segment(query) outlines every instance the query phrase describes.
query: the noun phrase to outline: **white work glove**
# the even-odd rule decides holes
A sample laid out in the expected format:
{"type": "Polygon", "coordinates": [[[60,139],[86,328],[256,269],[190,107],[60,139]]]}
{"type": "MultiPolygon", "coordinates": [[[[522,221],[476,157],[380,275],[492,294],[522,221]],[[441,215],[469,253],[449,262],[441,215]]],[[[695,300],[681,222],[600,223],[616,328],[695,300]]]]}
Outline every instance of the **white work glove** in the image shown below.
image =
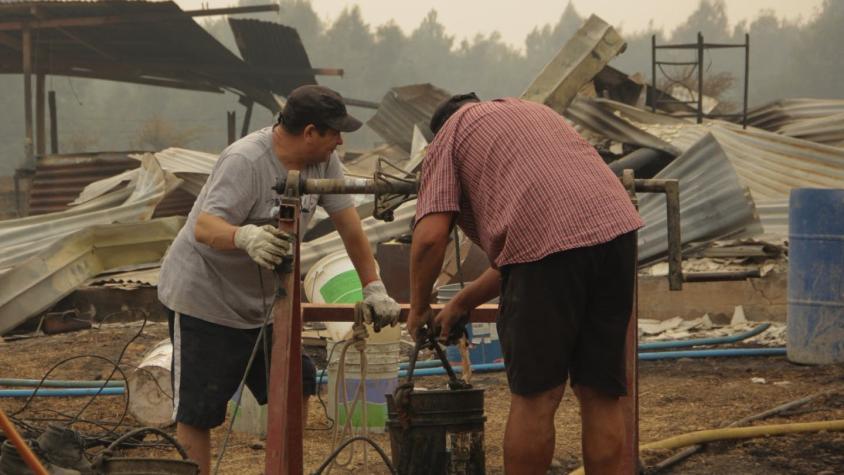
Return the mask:
{"type": "Polygon", "coordinates": [[[245,251],[258,265],[273,271],[283,258],[291,253],[291,238],[289,234],[271,225],[258,226],[249,224],[238,228],[234,235],[234,243],[236,247],[245,251]]]}
{"type": "Polygon", "coordinates": [[[382,281],[379,280],[368,283],[363,289],[364,302],[375,315],[367,315],[367,319],[369,323],[375,323],[376,319],[381,324],[377,327],[393,326],[397,323],[400,312],[400,307],[393,298],[388,295],[385,287],[382,281]]]}

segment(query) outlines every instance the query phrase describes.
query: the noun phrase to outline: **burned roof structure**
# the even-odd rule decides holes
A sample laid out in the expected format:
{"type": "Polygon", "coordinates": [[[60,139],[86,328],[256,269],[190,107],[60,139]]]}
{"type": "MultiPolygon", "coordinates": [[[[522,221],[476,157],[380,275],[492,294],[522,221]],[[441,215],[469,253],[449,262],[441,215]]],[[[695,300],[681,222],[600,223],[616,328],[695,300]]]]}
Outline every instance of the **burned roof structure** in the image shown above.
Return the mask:
{"type": "MultiPolygon", "coordinates": [[[[315,83],[314,75],[295,30],[255,20],[249,21],[250,28],[257,28],[259,23],[266,24],[253,37],[275,26],[281,27],[287,35],[273,35],[276,58],[257,57],[247,48],[247,61],[241,60],[194,21],[194,17],[202,16],[277,10],[277,5],[183,11],[174,2],[116,1],[49,1],[0,3],[0,73],[13,74],[27,73],[74,76],[213,92],[229,91],[257,102],[272,110],[279,108],[271,93],[283,95],[299,84],[315,83]],[[279,51],[285,51],[284,61],[278,61],[279,51]]],[[[243,42],[247,47],[255,40],[243,42]]]]}

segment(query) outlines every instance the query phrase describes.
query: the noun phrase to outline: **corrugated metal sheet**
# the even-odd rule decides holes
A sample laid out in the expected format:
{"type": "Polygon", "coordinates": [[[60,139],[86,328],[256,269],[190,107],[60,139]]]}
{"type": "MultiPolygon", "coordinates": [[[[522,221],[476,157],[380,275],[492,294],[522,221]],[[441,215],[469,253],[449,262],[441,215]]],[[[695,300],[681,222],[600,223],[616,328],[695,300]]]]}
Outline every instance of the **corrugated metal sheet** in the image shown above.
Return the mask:
{"type": "Polygon", "coordinates": [[[313,74],[306,72],[311,69],[311,64],[297,31],[293,28],[279,24],[251,19],[237,19],[229,17],[229,22],[240,53],[247,64],[262,70],[269,70],[266,74],[255,78],[264,88],[285,96],[298,86],[308,84],[317,84],[313,74]]]}
{"type": "Polygon", "coordinates": [[[786,239],[788,238],[789,216],[789,202],[786,198],[785,200],[764,200],[756,202],[756,207],[763,229],[765,235],[775,236],[786,239]]]}
{"type": "Polygon", "coordinates": [[[22,263],[0,277],[0,334],[7,332],[28,319],[46,310],[92,277],[109,269],[131,265],[159,261],[184,223],[184,218],[173,217],[141,223],[97,225],[82,227],[53,242],[36,256],[22,263]]]}
{"type": "Polygon", "coordinates": [[[838,99],[789,98],[774,101],[748,111],[748,125],[778,133],[783,127],[793,123],[808,120],[818,119],[844,113],[844,100],[838,99]]]}
{"type": "MultiPolygon", "coordinates": [[[[217,154],[172,147],[153,154],[163,169],[174,174],[184,181],[180,188],[196,197],[200,191],[218,158],[217,154]]],[[[141,159],[144,155],[130,155],[135,159],[141,159]]]]}
{"type": "Polygon", "coordinates": [[[116,190],[94,199],[79,207],[63,211],[24,218],[0,221],[0,269],[12,266],[35,254],[71,233],[99,224],[135,222],[148,220],[152,217],[156,207],[167,193],[175,189],[182,182],[173,175],[162,170],[156,161],[151,157],[142,161],[139,171],[126,188],[116,190]],[[120,197],[120,202],[116,204],[113,195],[120,197]]]}
{"type": "Polygon", "coordinates": [[[132,159],[127,155],[137,152],[101,152],[99,153],[48,155],[38,160],[30,191],[29,203],[30,215],[35,215],[66,210],[69,203],[73,202],[84,188],[91,183],[114,176],[118,175],[127,170],[136,168],[141,164],[137,161],[132,159]]]}
{"type": "Polygon", "coordinates": [[[408,155],[411,150],[414,124],[427,129],[431,118],[437,106],[452,95],[446,91],[429,84],[419,84],[393,88],[385,95],[376,113],[366,124],[377,132],[388,144],[400,146],[408,155]]]}
{"type": "MultiPolygon", "coordinates": [[[[101,17],[107,20],[122,19],[66,28],[72,36],[56,28],[38,29],[37,40],[45,55],[33,63],[34,72],[55,75],[75,76],[219,92],[228,90],[250,98],[272,110],[279,108],[266,84],[264,72],[246,63],[220,43],[172,1],[62,1],[58,2],[22,2],[11,4],[0,4],[0,14],[5,22],[29,22],[41,20],[101,17]],[[162,16],[161,21],[130,21],[142,16],[162,16]]],[[[20,52],[10,48],[0,48],[0,73],[22,74],[20,52]]],[[[11,30],[3,33],[14,41],[21,42],[21,30],[11,30]]],[[[276,93],[285,93],[289,90],[282,87],[276,93]]]]}
{"type": "MultiPolygon", "coordinates": [[[[757,234],[761,229],[750,194],[740,181],[722,145],[709,134],[662,170],[655,179],[679,179],[682,242],[686,244],[748,234],[757,234]]],[[[659,194],[639,194],[639,207],[641,215],[646,224],[639,232],[639,262],[647,262],[666,254],[668,245],[667,237],[665,196],[659,194]]]]}

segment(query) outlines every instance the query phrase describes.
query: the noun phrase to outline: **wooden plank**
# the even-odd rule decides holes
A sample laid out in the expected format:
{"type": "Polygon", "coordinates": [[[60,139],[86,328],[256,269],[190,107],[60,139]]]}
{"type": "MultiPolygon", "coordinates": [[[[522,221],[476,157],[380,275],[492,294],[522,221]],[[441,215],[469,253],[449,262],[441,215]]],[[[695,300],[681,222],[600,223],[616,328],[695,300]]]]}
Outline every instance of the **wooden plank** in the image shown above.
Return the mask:
{"type": "MultiPolygon", "coordinates": [[[[350,304],[320,304],[302,303],[303,320],[307,322],[354,322],[354,305],[350,304]]],[[[498,304],[485,304],[479,306],[470,313],[470,321],[478,323],[495,323],[498,313],[498,304]]],[[[399,320],[405,322],[409,311],[409,304],[400,304],[401,310],[399,320]]],[[[442,304],[435,304],[431,306],[435,315],[445,306],[442,304]]]]}
{"type": "Polygon", "coordinates": [[[24,79],[25,137],[24,142],[24,151],[26,160],[25,167],[34,167],[33,130],[32,89],[32,35],[30,29],[24,29],[23,34],[22,63],[22,68],[24,79]]]}

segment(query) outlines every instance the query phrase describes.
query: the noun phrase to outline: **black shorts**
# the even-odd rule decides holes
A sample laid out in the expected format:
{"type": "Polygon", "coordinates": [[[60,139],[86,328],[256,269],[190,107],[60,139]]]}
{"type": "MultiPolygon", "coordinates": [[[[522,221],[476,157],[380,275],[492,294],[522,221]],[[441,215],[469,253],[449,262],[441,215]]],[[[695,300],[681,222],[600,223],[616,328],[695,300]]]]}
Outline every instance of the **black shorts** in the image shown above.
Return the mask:
{"type": "MultiPolygon", "coordinates": [[[[174,347],[171,376],[173,383],[176,421],[201,429],[209,429],[221,425],[225,420],[227,404],[238,388],[259,333],[261,329],[237,329],[215,324],[183,314],[176,325],[174,312],[168,311],[170,337],[174,347]]],[[[246,385],[261,405],[267,402],[267,376],[263,345],[261,344],[246,379],[246,385]]],[[[310,358],[302,354],[303,390],[305,396],[316,394],[316,370],[310,358]]],[[[267,328],[267,349],[272,347],[272,325],[267,328]]]]}
{"type": "Polygon", "coordinates": [[[593,387],[610,396],[626,395],[625,358],[625,339],[634,298],[636,234],[631,232],[599,245],[560,252],[531,263],[509,265],[501,267],[502,283],[500,306],[497,327],[502,346],[510,391],[518,395],[531,395],[564,384],[571,374],[571,384],[593,387]]]}

